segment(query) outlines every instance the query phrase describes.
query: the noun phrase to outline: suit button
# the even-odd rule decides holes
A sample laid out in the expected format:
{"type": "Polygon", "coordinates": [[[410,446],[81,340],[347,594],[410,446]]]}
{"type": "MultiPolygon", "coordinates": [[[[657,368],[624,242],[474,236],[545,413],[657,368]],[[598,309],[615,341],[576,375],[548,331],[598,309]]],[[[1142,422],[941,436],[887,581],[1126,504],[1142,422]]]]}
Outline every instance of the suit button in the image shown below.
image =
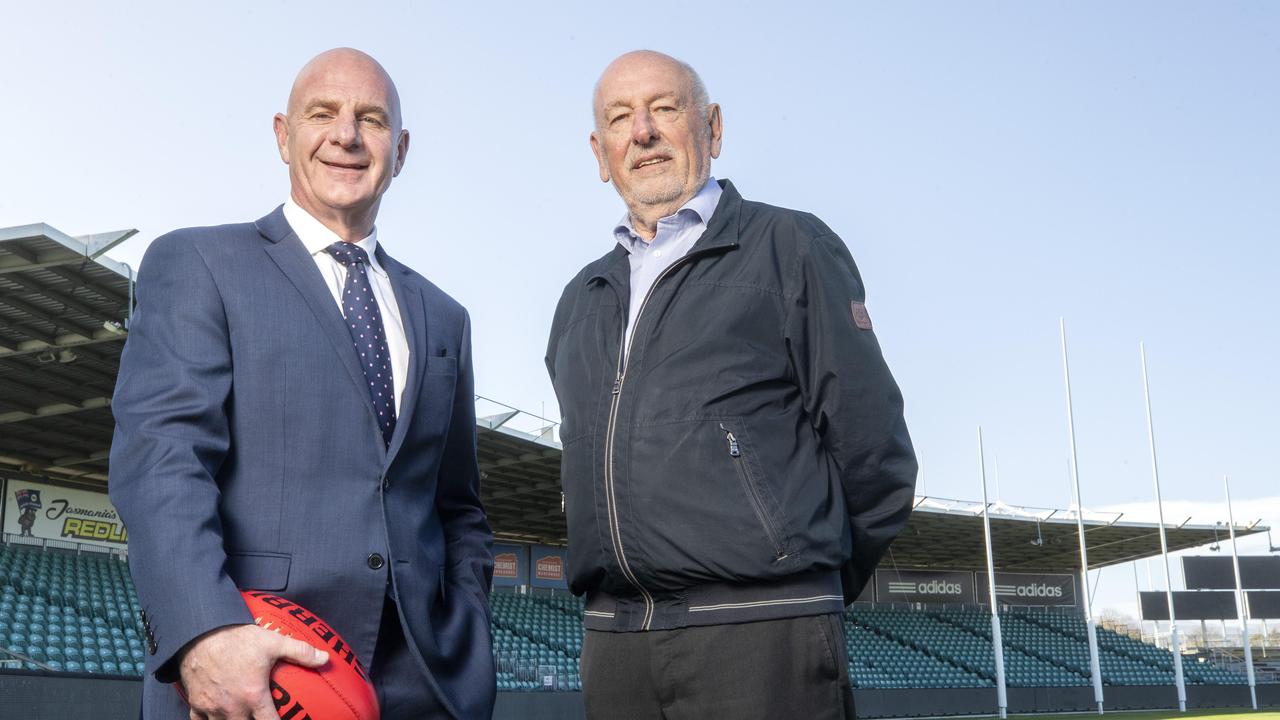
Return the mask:
{"type": "Polygon", "coordinates": [[[368,567],[374,570],[380,570],[384,565],[384,559],[379,553],[373,553],[368,556],[367,561],[368,567]]]}
{"type": "Polygon", "coordinates": [[[381,484],[383,491],[389,490],[390,482],[389,478],[384,476],[381,480],[381,484]]]}

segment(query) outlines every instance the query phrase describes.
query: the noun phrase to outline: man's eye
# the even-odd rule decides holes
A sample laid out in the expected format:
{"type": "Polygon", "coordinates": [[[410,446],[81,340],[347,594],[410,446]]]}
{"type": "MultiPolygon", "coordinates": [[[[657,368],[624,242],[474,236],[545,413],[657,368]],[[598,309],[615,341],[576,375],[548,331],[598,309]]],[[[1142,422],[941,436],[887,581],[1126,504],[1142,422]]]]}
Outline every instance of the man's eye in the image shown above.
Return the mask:
{"type": "Polygon", "coordinates": [[[368,116],[361,118],[361,122],[372,126],[379,127],[383,125],[382,121],[379,118],[368,116]]]}
{"type": "Polygon", "coordinates": [[[311,118],[315,120],[325,120],[332,119],[333,116],[329,113],[325,112],[312,113],[311,118]]]}
{"type": "Polygon", "coordinates": [[[676,108],[669,106],[662,106],[655,109],[655,113],[672,113],[676,112],[676,108]]]}
{"type": "Polygon", "coordinates": [[[610,121],[610,125],[616,125],[630,116],[627,114],[620,114],[613,117],[610,121]]]}

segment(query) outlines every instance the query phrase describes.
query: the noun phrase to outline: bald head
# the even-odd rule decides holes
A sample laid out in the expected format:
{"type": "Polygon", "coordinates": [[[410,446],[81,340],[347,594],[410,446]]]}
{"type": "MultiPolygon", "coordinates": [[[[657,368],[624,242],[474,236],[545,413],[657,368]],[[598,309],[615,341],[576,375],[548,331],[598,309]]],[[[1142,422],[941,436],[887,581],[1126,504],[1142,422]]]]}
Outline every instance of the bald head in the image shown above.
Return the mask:
{"type": "Polygon", "coordinates": [[[314,86],[340,83],[347,86],[362,85],[362,92],[374,92],[382,95],[385,99],[387,110],[396,129],[402,127],[400,100],[395,84],[383,66],[372,57],[357,49],[342,47],[325,51],[311,59],[299,72],[290,91],[286,112],[289,116],[293,116],[302,109],[302,105],[310,98],[314,86]]]}
{"type": "Polygon", "coordinates": [[[409,133],[403,129],[398,93],[387,71],[368,54],[349,48],[338,48],[321,53],[306,64],[298,74],[289,96],[287,112],[275,115],[274,127],[281,159],[289,165],[292,199],[301,207],[344,240],[355,242],[367,236],[373,229],[382,195],[402,168],[409,145],[409,133]]]}
{"type": "Polygon", "coordinates": [[[660,68],[672,73],[683,80],[683,87],[688,93],[693,105],[705,116],[709,102],[708,92],[700,76],[692,66],[678,59],[660,52],[648,50],[637,50],[621,55],[608,65],[596,83],[593,94],[593,114],[597,129],[601,127],[602,115],[602,90],[608,81],[612,81],[619,77],[624,78],[638,71],[651,70],[660,68]]]}

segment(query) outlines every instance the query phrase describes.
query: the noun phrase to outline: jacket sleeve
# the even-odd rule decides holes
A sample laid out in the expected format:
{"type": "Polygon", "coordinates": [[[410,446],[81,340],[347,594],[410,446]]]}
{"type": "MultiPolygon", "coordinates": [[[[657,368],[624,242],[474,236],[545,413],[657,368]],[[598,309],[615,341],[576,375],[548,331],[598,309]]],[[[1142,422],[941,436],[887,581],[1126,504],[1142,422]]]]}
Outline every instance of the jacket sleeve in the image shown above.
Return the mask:
{"type": "Polygon", "coordinates": [[[148,667],[163,683],[177,679],[176,655],[191,639],[218,627],[252,622],[252,618],[224,566],[226,558],[219,508],[220,491],[216,478],[230,447],[226,405],[231,388],[232,368],[227,325],[222,301],[209,269],[188,236],[173,234],[155,240],[145,255],[137,283],[137,303],[122,356],[113,401],[116,425],[110,456],[109,495],[128,527],[131,570],[145,616],[144,625],[151,644],[148,667]]]}
{"type": "Polygon", "coordinates": [[[480,498],[480,473],[478,469],[474,386],[469,317],[464,310],[458,360],[458,372],[451,418],[440,469],[436,495],[436,506],[443,525],[449,580],[473,587],[482,598],[488,594],[493,572],[492,533],[480,498]]]}
{"type": "Polygon", "coordinates": [[[865,310],[865,294],[856,265],[841,238],[828,233],[801,245],[786,326],[788,348],[807,416],[839,472],[850,523],[853,556],[841,569],[846,604],[852,602],[871,576],[875,566],[904,525],[912,509],[917,463],[904,419],[902,395],[887,366],[865,310]]]}

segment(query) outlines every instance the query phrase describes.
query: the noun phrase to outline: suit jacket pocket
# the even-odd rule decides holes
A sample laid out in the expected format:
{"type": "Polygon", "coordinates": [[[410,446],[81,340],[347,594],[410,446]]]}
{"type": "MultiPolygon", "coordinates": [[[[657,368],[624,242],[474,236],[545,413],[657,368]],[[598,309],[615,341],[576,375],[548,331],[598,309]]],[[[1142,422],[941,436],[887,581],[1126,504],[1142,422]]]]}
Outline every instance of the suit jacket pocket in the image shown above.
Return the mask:
{"type": "Polygon", "coordinates": [[[456,375],[457,371],[457,361],[456,357],[448,356],[428,356],[426,360],[427,373],[432,374],[441,374],[456,375]]]}
{"type": "Polygon", "coordinates": [[[248,551],[228,553],[226,565],[227,573],[239,588],[272,591],[286,590],[291,562],[291,555],[285,553],[248,551]]]}

